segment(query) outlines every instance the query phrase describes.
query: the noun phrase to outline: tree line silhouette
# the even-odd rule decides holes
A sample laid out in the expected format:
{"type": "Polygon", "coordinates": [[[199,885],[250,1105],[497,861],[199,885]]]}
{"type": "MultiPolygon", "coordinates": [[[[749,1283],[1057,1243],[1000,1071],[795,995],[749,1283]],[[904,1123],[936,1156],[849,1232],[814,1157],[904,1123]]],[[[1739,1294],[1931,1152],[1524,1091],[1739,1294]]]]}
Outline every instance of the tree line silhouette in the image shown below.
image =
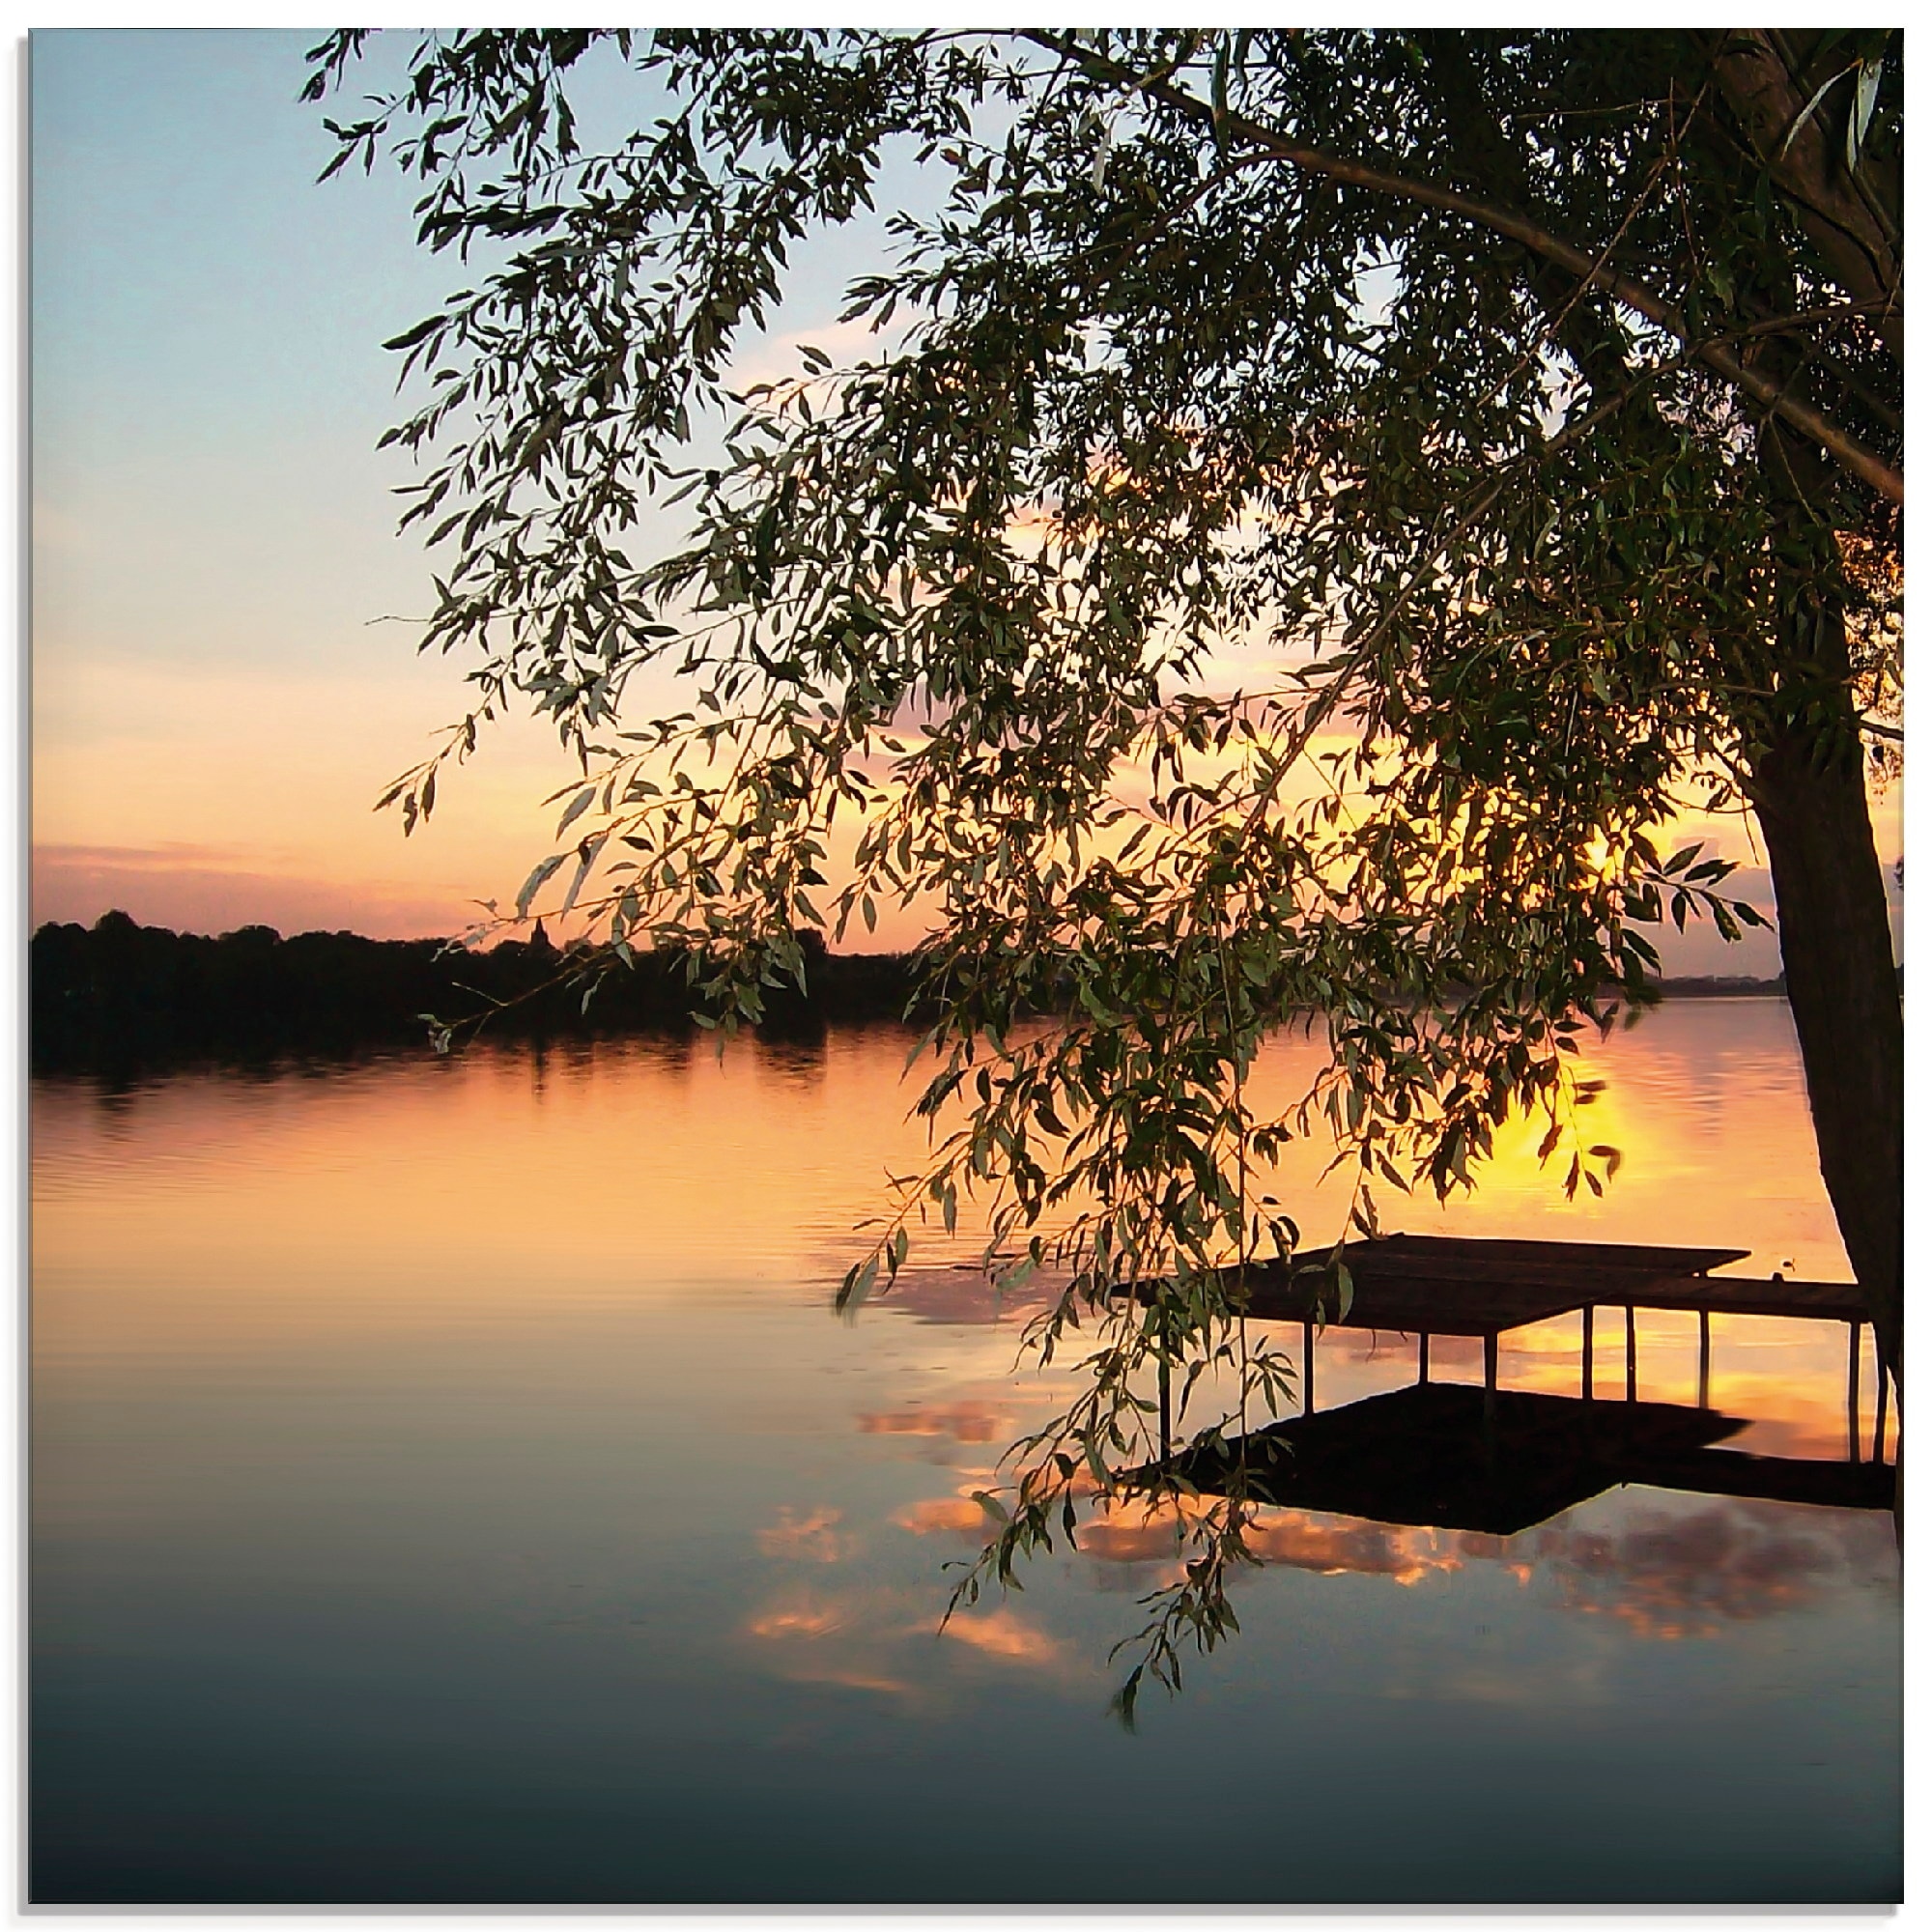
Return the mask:
{"type": "MultiPolygon", "coordinates": [[[[586,953],[552,943],[539,921],[531,937],[470,952],[441,940],[384,941],[342,931],[283,935],[259,923],[213,937],[141,925],[123,911],[110,911],[92,925],[47,923],[33,934],[30,949],[31,1065],[36,1073],[132,1071],[199,1060],[252,1062],[290,1057],[337,1058],[414,1046],[430,1050],[440,1028],[458,1044],[473,1037],[523,1039],[678,1031],[693,1027],[696,1000],[684,952],[641,952],[630,967],[606,970],[589,988],[586,953]]],[[[760,1032],[793,1036],[835,1023],[906,1018],[915,990],[910,955],[833,953],[812,931],[802,936],[808,959],[807,989],[768,987],[760,1032]]],[[[1663,980],[1659,990],[1679,997],[1782,993],[1782,980],[1708,977],[1663,980]]]]}
{"type": "MultiPolygon", "coordinates": [[[[684,953],[646,952],[599,976],[586,1004],[585,954],[552,943],[539,921],[533,935],[469,952],[440,940],[376,940],[348,931],[282,934],[258,923],[214,938],[140,924],[123,911],[109,911],[92,925],[46,923],[29,945],[31,1064],[36,1073],[98,1071],[192,1061],[353,1056],[373,1050],[434,1046],[438,1028],[450,1028],[456,1044],[473,1037],[522,1038],[658,1032],[690,1028],[696,998],[684,953]]],[[[797,1034],[836,1021],[897,1019],[905,1014],[913,981],[904,954],[832,954],[814,932],[805,936],[808,992],[788,984],[767,990],[762,1030],[797,1034]]]]}

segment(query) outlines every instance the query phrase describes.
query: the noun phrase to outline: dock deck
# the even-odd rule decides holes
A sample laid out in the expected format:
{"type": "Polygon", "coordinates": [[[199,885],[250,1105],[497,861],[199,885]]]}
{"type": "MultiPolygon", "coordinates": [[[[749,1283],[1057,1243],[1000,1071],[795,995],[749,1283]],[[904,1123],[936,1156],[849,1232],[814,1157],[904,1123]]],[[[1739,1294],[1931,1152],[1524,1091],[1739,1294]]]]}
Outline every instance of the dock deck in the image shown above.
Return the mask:
{"type": "MultiPolygon", "coordinates": [[[[1328,1321],[1338,1325],[1462,1335],[1495,1333],[1595,1306],[1862,1321],[1866,1319],[1856,1283],[1719,1275],[1711,1270],[1748,1257],[1748,1249],[1668,1247],[1395,1235],[1350,1244],[1343,1254],[1352,1281],[1351,1302],[1345,1312],[1326,1263],[1303,1261],[1292,1275],[1283,1263],[1252,1264],[1245,1272],[1248,1320],[1328,1321]]],[[[1239,1272],[1228,1268],[1221,1279],[1232,1286],[1239,1272]]]]}
{"type": "MultiPolygon", "coordinates": [[[[1699,1318],[1699,1412],[1708,1411],[1713,1315],[1837,1321],[1849,1325],[1848,1406],[1852,1418],[1852,1462],[1858,1462],[1857,1421],[1861,1330],[1867,1319],[1856,1283],[1720,1275],[1712,1270],[1747,1258],[1748,1249],[1548,1241],[1394,1234],[1348,1245],[1343,1255],[1351,1282],[1345,1301],[1335,1270],[1324,1261],[1258,1264],[1220,1272],[1246,1320],[1303,1324],[1303,1416],[1314,1414],[1314,1335],[1322,1324],[1413,1335],[1417,1339],[1418,1388],[1430,1384],[1429,1343],[1432,1335],[1480,1337],[1484,1344],[1483,1416],[1492,1436],[1498,1427],[1498,1338],[1515,1329],[1576,1313],[1582,1317],[1581,1400],[1594,1403],[1594,1311],[1605,1306],[1625,1310],[1626,1402],[1637,1402],[1636,1312],[1694,1312],[1699,1318]]],[[[1884,1435],[1889,1378],[1880,1363],[1874,1463],[1884,1435]]],[[[1169,1437],[1164,1373],[1162,1441],[1169,1437]]]]}

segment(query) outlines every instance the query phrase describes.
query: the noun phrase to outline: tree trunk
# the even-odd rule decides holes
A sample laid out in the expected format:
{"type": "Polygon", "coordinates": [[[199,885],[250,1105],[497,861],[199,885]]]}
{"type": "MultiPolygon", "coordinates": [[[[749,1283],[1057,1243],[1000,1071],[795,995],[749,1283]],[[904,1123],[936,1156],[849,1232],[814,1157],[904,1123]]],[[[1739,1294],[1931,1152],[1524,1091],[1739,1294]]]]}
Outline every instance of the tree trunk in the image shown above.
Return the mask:
{"type": "MultiPolygon", "coordinates": [[[[1902,1011],[1881,872],[1872,837],[1855,724],[1848,715],[1821,730],[1814,712],[1809,725],[1797,719],[1779,729],[1752,760],[1752,797],[1771,866],[1788,998],[1800,1042],[1822,1174],[1886,1363],[1902,1396],[1903,1160],[1903,1057],[1902,1011]]],[[[1845,654],[1842,618],[1827,612],[1791,621],[1813,626],[1804,656],[1826,674],[1813,689],[1815,704],[1829,688],[1840,706],[1848,701],[1841,676],[1845,654]]]]}
{"type": "MultiPolygon", "coordinates": [[[[1818,57],[1819,32],[1732,28],[1695,36],[1708,47],[1713,76],[1752,147],[1840,289],[1853,300],[1865,303],[1873,326],[1902,369],[1905,342],[1898,182],[1895,166],[1861,156],[1856,181],[1842,161],[1855,90],[1849,84],[1831,88],[1820,99],[1812,90],[1843,60],[1843,53],[1818,57]],[[1800,56],[1799,71],[1786,66],[1786,48],[1800,56]]],[[[1698,80],[1687,75],[1692,94],[1698,80]]]]}

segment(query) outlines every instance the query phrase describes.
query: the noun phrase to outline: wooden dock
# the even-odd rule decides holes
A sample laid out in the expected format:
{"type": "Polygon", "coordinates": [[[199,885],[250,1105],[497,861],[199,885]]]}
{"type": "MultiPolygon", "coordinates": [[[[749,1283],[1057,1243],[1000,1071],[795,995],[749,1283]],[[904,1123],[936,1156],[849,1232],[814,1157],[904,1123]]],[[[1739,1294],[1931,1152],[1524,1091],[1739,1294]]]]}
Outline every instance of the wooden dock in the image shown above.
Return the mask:
{"type": "Polygon", "coordinates": [[[1729,1315],[1839,1321],[1861,1327],[1867,1318],[1856,1283],[1717,1275],[1710,1270],[1747,1257],[1750,1251],[1394,1235],[1350,1244],[1341,1256],[1351,1279],[1346,1302],[1336,1271],[1325,1259],[1289,1265],[1276,1262],[1221,1270],[1221,1283],[1240,1304],[1243,1319],[1307,1322],[1413,1334],[1494,1337],[1530,1323],[1601,1307],[1729,1315]]]}
{"type": "MultiPolygon", "coordinates": [[[[1393,1234],[1347,1245],[1341,1257],[1350,1275],[1346,1296],[1336,1268],[1324,1258],[1223,1269],[1219,1278],[1245,1321],[1299,1322],[1303,1327],[1303,1416],[1314,1415],[1314,1339],[1319,1326],[1333,1325],[1415,1336],[1419,1387],[1430,1384],[1429,1341],[1433,1335],[1479,1337],[1484,1345],[1483,1414],[1492,1436],[1498,1429],[1498,1339],[1512,1330],[1571,1314],[1582,1317],[1580,1399],[1595,1402],[1595,1315],[1601,1306],[1624,1311],[1627,1404],[1638,1400],[1637,1311],[1695,1312],[1699,1320],[1699,1410],[1709,1410],[1713,1315],[1836,1321],[1848,1324],[1849,1461],[1861,1462],[1858,1429],[1860,1366],[1865,1313],[1856,1283],[1718,1275],[1713,1270],[1748,1257],[1747,1249],[1481,1238],[1393,1234]]],[[[1889,1388],[1880,1364],[1871,1463],[1881,1461],[1889,1388]]],[[[1162,1442],[1169,1442],[1167,1377],[1162,1365],[1162,1442]]]]}

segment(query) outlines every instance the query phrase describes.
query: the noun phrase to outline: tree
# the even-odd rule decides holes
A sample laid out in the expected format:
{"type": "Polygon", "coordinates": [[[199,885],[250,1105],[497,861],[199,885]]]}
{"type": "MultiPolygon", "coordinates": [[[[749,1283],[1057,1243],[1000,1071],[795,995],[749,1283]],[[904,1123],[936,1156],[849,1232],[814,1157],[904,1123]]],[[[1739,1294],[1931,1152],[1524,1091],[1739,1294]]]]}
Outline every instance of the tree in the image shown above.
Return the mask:
{"type": "MultiPolygon", "coordinates": [[[[1328,1123],[1360,1179],[1352,1228],[1375,1229],[1375,1186],[1464,1186],[1512,1109],[1543,1108],[1570,1189],[1600,1186],[1612,1152],[1588,1143],[1567,1053],[1608,997],[1646,998],[1661,918],[1754,919],[1722,892],[1726,864],[1663,846],[1682,808],[1748,810],[1767,853],[1824,1176],[1889,1367],[1901,1374],[1902,1060],[1899,1000],[1865,785],[1897,746],[1903,354],[1899,40],[1884,33],[1131,32],[483,32],[418,39],[398,82],[337,133],[336,167],[386,154],[422,180],[421,241],[478,262],[474,285],[395,340],[416,405],[391,437],[424,462],[407,513],[443,558],[425,645],[477,650],[473,712],[392,794],[412,824],[488,718],[529,698],[584,760],[520,917],[569,865],[561,906],[591,910],[617,959],[640,943],[687,948],[712,1021],[757,1018],[761,987],[803,968],[798,930],[871,919],[882,897],[931,907],[928,1116],[966,1109],[845,1289],[859,1297],[904,1260],[909,1218],[989,1193],[996,1237],[1070,1276],[1036,1336],[1045,1354],[1094,1323],[1087,1393],[1062,1424],[1023,1447],[986,1568],[999,1576],[1151,1441],[1150,1357],[1192,1378],[1218,1361],[1265,1402],[1288,1370],[1239,1339],[1243,1268],[1301,1240],[1259,1187],[1284,1140],[1328,1123]],[[796,244],[865,216],[895,151],[938,185],[931,214],[892,213],[887,266],[853,282],[846,318],[872,330],[855,360],[806,350],[797,377],[732,392],[730,355],[771,319],[796,244]],[[1243,1084],[1263,1037],[1299,1009],[1325,1015],[1331,1061],[1299,1109],[1260,1118],[1243,1084]],[[629,68],[639,110],[613,145],[579,146],[576,90],[599,66],[629,68]],[[676,718],[629,719],[625,682],[660,660],[687,673],[696,701],[676,718]],[[648,502],[684,505],[689,540],[645,558],[621,547],[648,502]],[[1277,667],[1240,690],[1225,660],[1259,643],[1277,667]]],[[[1212,1638],[1215,1565],[1240,1555],[1236,1497],[1176,1612],[1212,1638]]],[[[364,37],[343,32],[314,50],[313,99],[354,71],[364,37]]]]}

